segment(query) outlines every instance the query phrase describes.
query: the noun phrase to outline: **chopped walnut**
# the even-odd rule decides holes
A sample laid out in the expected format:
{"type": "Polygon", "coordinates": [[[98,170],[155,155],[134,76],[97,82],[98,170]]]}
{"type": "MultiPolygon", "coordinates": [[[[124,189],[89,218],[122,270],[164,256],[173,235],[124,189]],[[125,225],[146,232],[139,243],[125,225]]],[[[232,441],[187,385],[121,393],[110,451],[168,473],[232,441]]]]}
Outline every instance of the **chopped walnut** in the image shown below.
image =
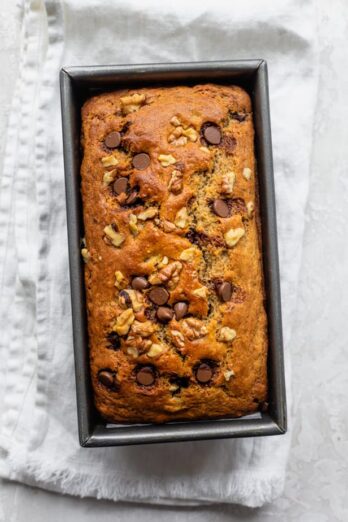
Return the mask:
{"type": "Polygon", "coordinates": [[[146,101],[145,94],[141,94],[135,93],[135,94],[122,97],[120,99],[122,107],[122,110],[125,115],[138,111],[140,108],[145,102],[146,101]]]}
{"type": "Polygon", "coordinates": [[[236,245],[240,239],[244,236],[245,232],[244,228],[239,227],[237,228],[228,230],[224,235],[225,240],[228,247],[232,247],[236,245]]]}
{"type": "Polygon", "coordinates": [[[89,259],[90,261],[91,256],[87,248],[82,248],[81,250],[81,254],[83,259],[85,263],[88,263],[89,259]]]}
{"type": "Polygon", "coordinates": [[[248,181],[251,179],[252,171],[250,168],[246,167],[243,169],[243,173],[242,173],[244,178],[248,181]]]}
{"type": "Polygon", "coordinates": [[[218,335],[217,337],[219,341],[225,342],[229,342],[233,340],[236,336],[236,332],[235,330],[228,327],[222,327],[218,333],[218,335]]]}
{"type": "Polygon", "coordinates": [[[135,236],[139,233],[139,230],[137,226],[137,216],[134,214],[129,214],[128,222],[129,224],[129,229],[132,233],[134,237],[135,236]]]}
{"type": "Polygon", "coordinates": [[[125,344],[127,348],[128,353],[128,349],[135,350],[139,353],[142,353],[146,351],[150,348],[152,344],[152,340],[139,336],[141,335],[134,335],[130,333],[125,341],[125,344]]]}
{"type": "Polygon", "coordinates": [[[106,171],[103,176],[103,181],[104,185],[108,185],[112,182],[113,182],[115,176],[116,170],[117,169],[114,169],[110,171],[106,171]]]}
{"type": "Polygon", "coordinates": [[[123,272],[117,271],[115,273],[115,281],[114,286],[120,290],[123,290],[127,285],[127,280],[122,273],[123,272]]]}
{"type": "Polygon", "coordinates": [[[161,255],[155,255],[145,260],[145,262],[148,266],[149,269],[153,271],[154,270],[155,270],[158,265],[162,262],[163,256],[161,255]]]}
{"type": "Polygon", "coordinates": [[[231,379],[230,378],[234,376],[235,374],[233,370],[227,370],[223,372],[224,377],[227,382],[231,379]]]}
{"type": "Polygon", "coordinates": [[[149,207],[137,215],[137,219],[143,221],[145,221],[154,217],[158,214],[158,208],[156,207],[149,207]]]}
{"type": "Polygon", "coordinates": [[[251,217],[253,215],[254,209],[254,203],[251,201],[250,201],[246,204],[248,216],[251,217]]]}
{"type": "Polygon", "coordinates": [[[127,354],[134,358],[137,358],[139,355],[139,353],[136,347],[132,346],[128,346],[126,350],[127,354]]]}
{"type": "Polygon", "coordinates": [[[194,246],[192,246],[182,251],[180,255],[180,260],[187,261],[191,262],[196,260],[200,262],[201,256],[201,252],[198,247],[194,246]]]}
{"type": "Polygon", "coordinates": [[[131,328],[131,333],[134,335],[139,335],[144,338],[151,336],[156,330],[156,324],[148,320],[149,321],[142,322],[138,321],[134,321],[131,328]]]}
{"type": "Polygon", "coordinates": [[[193,340],[198,339],[207,335],[208,331],[205,325],[199,320],[193,317],[189,317],[189,318],[182,320],[182,328],[185,335],[189,340],[193,340]]]}
{"type": "Polygon", "coordinates": [[[171,124],[176,127],[181,125],[181,123],[178,117],[177,116],[173,116],[170,121],[171,124]]]}
{"type": "Polygon", "coordinates": [[[183,335],[180,331],[176,330],[172,330],[171,333],[173,339],[173,343],[179,347],[179,348],[183,348],[185,344],[185,340],[183,335]]]}
{"type": "Polygon", "coordinates": [[[172,193],[177,194],[181,192],[183,188],[183,174],[181,171],[177,170],[173,170],[170,181],[168,187],[169,191],[174,192],[172,193]]]}
{"type": "Polygon", "coordinates": [[[170,154],[160,154],[158,157],[159,162],[160,162],[163,167],[167,167],[176,163],[176,159],[170,154]]]}
{"type": "Polygon", "coordinates": [[[208,290],[205,286],[201,286],[203,287],[198,288],[193,291],[193,295],[206,299],[207,299],[208,294],[208,290]]]}
{"type": "Polygon", "coordinates": [[[127,334],[134,320],[134,316],[133,309],[129,308],[124,311],[117,317],[115,325],[113,327],[113,331],[122,336],[127,334]]]}
{"type": "Polygon", "coordinates": [[[119,163],[117,159],[114,155],[108,155],[110,156],[103,157],[101,160],[104,167],[115,166],[119,163]]]}
{"type": "Polygon", "coordinates": [[[182,207],[177,213],[175,217],[175,221],[174,222],[177,227],[183,229],[187,227],[188,223],[188,216],[187,209],[186,207],[182,207]]]}
{"type": "Polygon", "coordinates": [[[144,299],[142,293],[136,290],[132,289],[128,289],[122,291],[119,296],[119,302],[121,306],[128,306],[128,302],[132,307],[134,311],[134,312],[138,312],[143,308],[144,304],[144,299]]]}
{"type": "Polygon", "coordinates": [[[176,226],[171,222],[167,220],[160,220],[158,224],[163,231],[168,233],[169,232],[173,232],[176,228],[176,226]]]}
{"type": "Polygon", "coordinates": [[[222,176],[221,183],[221,192],[227,194],[232,194],[236,176],[234,172],[228,172],[222,176]]]}
{"type": "Polygon", "coordinates": [[[157,358],[163,354],[166,350],[166,347],[160,344],[155,343],[153,344],[152,344],[149,351],[147,352],[147,356],[151,358],[157,358]]]}
{"type": "Polygon", "coordinates": [[[188,127],[188,128],[183,130],[183,135],[188,138],[191,142],[196,142],[198,137],[198,134],[196,130],[192,127],[188,127]]]}
{"type": "Polygon", "coordinates": [[[116,247],[120,247],[125,240],[125,237],[120,233],[116,231],[113,225],[109,225],[104,228],[104,232],[112,244],[116,247]]]}
{"type": "Polygon", "coordinates": [[[175,261],[170,263],[159,271],[149,276],[149,280],[150,284],[155,285],[167,283],[169,288],[172,289],[179,283],[180,273],[182,269],[182,265],[179,261],[175,261]]]}

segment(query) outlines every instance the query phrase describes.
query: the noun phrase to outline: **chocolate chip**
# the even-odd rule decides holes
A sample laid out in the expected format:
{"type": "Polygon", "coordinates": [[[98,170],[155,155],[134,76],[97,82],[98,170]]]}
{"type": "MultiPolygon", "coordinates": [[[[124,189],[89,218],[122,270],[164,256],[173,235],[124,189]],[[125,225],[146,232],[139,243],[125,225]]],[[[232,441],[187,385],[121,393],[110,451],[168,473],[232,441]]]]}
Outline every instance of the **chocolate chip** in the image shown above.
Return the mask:
{"type": "Polygon", "coordinates": [[[223,139],[222,140],[221,145],[225,150],[227,154],[233,154],[235,151],[237,144],[237,140],[232,136],[224,135],[223,139]]]}
{"type": "Polygon", "coordinates": [[[153,287],[149,292],[149,299],[155,304],[159,306],[166,304],[169,298],[169,294],[167,290],[163,287],[153,287]]]}
{"type": "Polygon", "coordinates": [[[117,178],[113,185],[113,190],[115,194],[119,195],[123,193],[126,193],[128,185],[128,179],[125,177],[120,177],[118,178],[117,178]]]}
{"type": "Polygon", "coordinates": [[[127,308],[131,308],[132,306],[132,302],[130,297],[127,291],[126,290],[122,290],[119,294],[120,299],[124,304],[127,308]]]}
{"type": "Polygon", "coordinates": [[[211,379],[213,375],[213,370],[209,364],[205,363],[200,363],[195,372],[196,378],[199,383],[204,384],[208,383],[211,379]]]}
{"type": "Polygon", "coordinates": [[[211,125],[204,128],[203,134],[205,139],[208,143],[213,145],[217,145],[220,143],[221,139],[221,133],[220,129],[216,126],[215,125],[211,125]]]}
{"type": "Polygon", "coordinates": [[[229,207],[227,203],[222,199],[215,199],[213,203],[213,210],[216,215],[223,218],[227,218],[229,215],[229,207]]]}
{"type": "Polygon", "coordinates": [[[132,162],[135,169],[139,170],[143,170],[147,168],[150,164],[150,158],[148,154],[144,153],[139,153],[134,156],[132,162]]]}
{"type": "Polygon", "coordinates": [[[177,302],[174,306],[175,317],[177,321],[178,320],[182,319],[187,313],[188,309],[188,304],[185,302],[177,302]]]}
{"type": "Polygon", "coordinates": [[[115,350],[118,350],[120,347],[120,340],[119,335],[115,332],[110,332],[107,336],[107,340],[109,344],[109,347],[115,350]]]}
{"type": "Polygon", "coordinates": [[[124,204],[131,205],[136,202],[136,201],[138,198],[138,192],[135,188],[134,191],[133,189],[124,204]]]}
{"type": "Polygon", "coordinates": [[[238,120],[236,121],[242,122],[247,118],[247,114],[240,113],[236,112],[231,112],[230,114],[232,118],[233,119],[238,120]]]}
{"type": "Polygon", "coordinates": [[[145,277],[137,276],[133,278],[131,284],[132,288],[136,290],[143,290],[147,288],[148,288],[149,284],[146,278],[145,277]]]}
{"type": "Polygon", "coordinates": [[[117,148],[120,144],[121,140],[121,136],[119,132],[115,131],[110,133],[109,133],[104,140],[104,144],[109,148],[117,148]]]}
{"type": "Polygon", "coordinates": [[[224,302],[226,302],[230,300],[232,295],[232,284],[229,282],[225,281],[223,282],[217,286],[217,292],[220,299],[224,302]]]}
{"type": "Polygon", "coordinates": [[[100,370],[98,374],[98,379],[100,383],[109,388],[112,388],[115,384],[115,373],[110,370],[100,370]]]}
{"type": "Polygon", "coordinates": [[[155,380],[155,373],[152,367],[150,366],[144,366],[139,369],[136,374],[136,379],[138,383],[144,386],[149,386],[153,384],[155,380]]]}
{"type": "Polygon", "coordinates": [[[166,323],[172,320],[173,316],[174,316],[174,312],[171,308],[163,306],[160,306],[157,310],[157,314],[156,312],[157,317],[160,322],[166,323]]]}

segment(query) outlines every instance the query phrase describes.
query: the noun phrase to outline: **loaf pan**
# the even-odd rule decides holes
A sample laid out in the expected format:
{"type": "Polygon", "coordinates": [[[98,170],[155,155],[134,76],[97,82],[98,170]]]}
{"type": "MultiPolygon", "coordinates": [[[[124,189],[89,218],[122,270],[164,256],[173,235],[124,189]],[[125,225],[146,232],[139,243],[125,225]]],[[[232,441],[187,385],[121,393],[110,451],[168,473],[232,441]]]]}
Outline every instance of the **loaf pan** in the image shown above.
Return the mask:
{"type": "Polygon", "coordinates": [[[72,308],[73,338],[75,358],[78,423],[80,444],[85,447],[95,447],[210,439],[280,435],[286,432],[286,403],[284,374],[279,274],[271,135],[269,107],[267,65],[264,60],[241,60],[212,62],[129,65],[67,67],[61,68],[60,77],[68,236],[72,308]],[[81,106],[89,96],[112,89],[159,85],[197,84],[204,82],[241,85],[251,95],[253,107],[262,230],[262,252],[263,256],[269,341],[268,369],[269,389],[268,407],[266,411],[235,419],[176,422],[164,424],[108,425],[100,417],[94,407],[89,365],[87,322],[84,285],[83,264],[80,253],[80,239],[84,236],[80,187],[80,167],[81,155],[80,148],[81,106]]]}

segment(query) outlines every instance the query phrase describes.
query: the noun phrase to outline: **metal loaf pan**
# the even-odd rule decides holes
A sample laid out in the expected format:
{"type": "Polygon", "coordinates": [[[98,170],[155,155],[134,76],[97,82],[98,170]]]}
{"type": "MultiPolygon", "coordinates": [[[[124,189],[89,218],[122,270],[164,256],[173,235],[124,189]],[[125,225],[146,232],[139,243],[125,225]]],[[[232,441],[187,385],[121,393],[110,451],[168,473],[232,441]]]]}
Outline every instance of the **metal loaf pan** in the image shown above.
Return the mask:
{"type": "Polygon", "coordinates": [[[79,437],[81,446],[93,447],[225,438],[263,436],[282,434],[286,432],[286,404],[284,374],[279,273],[271,136],[269,109],[267,65],[264,60],[241,60],[235,61],[132,65],[64,67],[60,75],[66,193],[73,331],[76,379],[79,437]],[[80,190],[80,109],[87,97],[106,90],[151,85],[192,84],[211,82],[226,84],[239,84],[248,91],[252,98],[254,118],[262,232],[262,243],[266,296],[266,304],[269,326],[269,348],[268,367],[269,389],[269,406],[266,412],[235,419],[227,419],[168,423],[160,425],[147,424],[139,425],[106,425],[94,409],[89,367],[87,323],[82,260],[80,254],[80,238],[84,236],[80,190]]]}

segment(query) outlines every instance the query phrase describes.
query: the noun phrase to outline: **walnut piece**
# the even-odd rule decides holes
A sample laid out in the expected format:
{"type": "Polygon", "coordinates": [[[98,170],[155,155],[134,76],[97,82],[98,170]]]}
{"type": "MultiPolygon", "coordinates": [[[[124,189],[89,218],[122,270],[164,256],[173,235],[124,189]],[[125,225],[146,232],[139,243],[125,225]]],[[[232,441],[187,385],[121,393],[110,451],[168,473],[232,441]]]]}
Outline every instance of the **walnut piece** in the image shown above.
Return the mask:
{"type": "Polygon", "coordinates": [[[244,178],[248,181],[251,179],[252,171],[250,168],[246,167],[244,168],[242,173],[244,178]]]}
{"type": "Polygon", "coordinates": [[[109,225],[104,228],[104,232],[107,237],[114,246],[117,247],[121,246],[124,241],[125,241],[125,237],[120,233],[116,231],[113,225],[109,225]]]}
{"type": "Polygon", "coordinates": [[[171,330],[171,334],[173,339],[173,343],[179,347],[179,348],[183,348],[185,344],[185,340],[183,335],[180,331],[176,330],[171,330]]]}
{"type": "Polygon", "coordinates": [[[245,232],[244,228],[239,227],[237,228],[228,230],[224,235],[225,240],[228,247],[234,247],[244,235],[246,233],[245,232]]]}
{"type": "Polygon", "coordinates": [[[129,228],[131,232],[133,235],[137,235],[139,231],[138,227],[137,226],[137,216],[134,214],[130,214],[129,217],[129,228]]]}
{"type": "Polygon", "coordinates": [[[166,350],[166,347],[160,344],[155,343],[153,344],[152,344],[148,352],[147,351],[147,356],[151,358],[157,358],[163,354],[166,350]]]}
{"type": "Polygon", "coordinates": [[[123,272],[117,271],[115,273],[115,281],[114,286],[120,290],[126,288],[127,284],[127,280],[122,273],[123,272]]]}
{"type": "Polygon", "coordinates": [[[156,330],[157,327],[156,324],[151,321],[147,320],[149,321],[142,322],[138,321],[134,321],[131,328],[131,333],[134,335],[138,335],[144,338],[151,336],[156,330]]]}
{"type": "Polygon", "coordinates": [[[137,354],[142,353],[146,351],[151,347],[152,343],[153,342],[149,339],[144,338],[138,335],[134,335],[130,333],[127,338],[125,342],[125,344],[127,348],[127,352],[128,354],[128,350],[136,352],[137,354]]]}
{"type": "Polygon", "coordinates": [[[128,346],[126,350],[127,354],[134,358],[137,358],[139,355],[139,353],[136,347],[134,346],[128,346]]]}
{"type": "Polygon", "coordinates": [[[221,192],[225,194],[232,194],[236,176],[234,172],[227,172],[222,176],[221,183],[221,192]]]}
{"type": "Polygon", "coordinates": [[[227,382],[231,379],[230,378],[234,376],[235,374],[233,370],[227,370],[223,372],[224,377],[227,382]]]}
{"type": "Polygon", "coordinates": [[[143,308],[144,304],[144,299],[142,293],[136,290],[132,289],[127,289],[120,293],[119,297],[119,301],[121,306],[126,306],[127,304],[128,299],[129,299],[131,304],[134,311],[134,312],[138,312],[143,308]],[[125,294],[126,292],[127,296],[126,298],[125,294]]]}
{"type": "Polygon", "coordinates": [[[176,159],[170,154],[160,154],[158,157],[159,162],[160,162],[163,167],[167,167],[176,163],[176,159]]]}
{"type": "Polygon", "coordinates": [[[137,219],[143,221],[145,221],[154,217],[158,214],[158,208],[156,207],[149,207],[137,215],[137,219]]]}
{"type": "Polygon", "coordinates": [[[87,248],[82,248],[81,250],[81,254],[83,259],[85,263],[88,263],[89,259],[90,261],[91,256],[87,248]]]}
{"type": "Polygon", "coordinates": [[[190,340],[195,340],[203,337],[207,335],[208,331],[205,325],[199,320],[193,317],[186,318],[182,322],[182,328],[185,336],[190,340]]]}
{"type": "Polygon", "coordinates": [[[163,219],[164,220],[159,220],[158,225],[164,232],[171,232],[175,230],[176,228],[174,224],[167,220],[163,219]]]}
{"type": "Polygon", "coordinates": [[[114,155],[108,155],[110,156],[103,157],[101,160],[104,167],[115,166],[119,163],[117,159],[114,155]]]}
{"type": "Polygon", "coordinates": [[[181,125],[181,123],[178,117],[177,116],[173,116],[170,121],[171,124],[176,127],[181,125]]]}
{"type": "Polygon", "coordinates": [[[180,273],[182,269],[182,265],[179,261],[175,261],[170,263],[160,270],[150,275],[148,279],[151,285],[168,284],[169,289],[173,289],[179,283],[180,273]]]}
{"type": "Polygon", "coordinates": [[[247,204],[246,203],[247,213],[250,218],[253,214],[254,210],[255,206],[254,208],[254,203],[251,201],[250,200],[247,204]]]}
{"type": "Polygon", "coordinates": [[[236,336],[236,332],[235,330],[228,327],[222,327],[218,333],[218,340],[224,342],[229,342],[233,340],[236,336]]]}
{"type": "Polygon", "coordinates": [[[169,191],[170,191],[175,194],[178,194],[182,191],[183,187],[183,174],[181,171],[177,170],[173,170],[170,181],[168,187],[169,191]]]}
{"type": "Polygon", "coordinates": [[[185,145],[188,141],[195,142],[198,138],[198,134],[196,130],[191,126],[183,125],[178,117],[174,116],[170,121],[170,122],[175,128],[168,137],[168,142],[176,146],[185,145]]]}
{"type": "Polygon", "coordinates": [[[192,262],[193,261],[200,261],[201,259],[201,252],[198,247],[194,246],[192,246],[182,251],[180,255],[180,260],[192,262]]]}
{"type": "Polygon", "coordinates": [[[194,296],[200,297],[206,299],[207,299],[208,294],[208,290],[207,287],[203,286],[201,287],[196,289],[192,292],[194,296]]]}
{"type": "Polygon", "coordinates": [[[114,170],[107,171],[104,173],[103,178],[103,182],[105,186],[109,185],[114,179],[116,171],[116,169],[112,169],[114,170]]]}
{"type": "Polygon", "coordinates": [[[186,207],[182,207],[176,214],[174,222],[177,227],[183,229],[187,227],[188,223],[188,216],[187,209],[186,207]]]}
{"type": "Polygon", "coordinates": [[[134,316],[133,309],[129,308],[124,311],[117,317],[115,325],[113,327],[113,331],[114,331],[119,335],[126,335],[128,332],[134,320],[134,316]]]}
{"type": "Polygon", "coordinates": [[[139,110],[141,106],[145,103],[146,99],[145,94],[141,94],[135,93],[136,94],[125,96],[120,98],[123,113],[126,115],[139,110]]]}

